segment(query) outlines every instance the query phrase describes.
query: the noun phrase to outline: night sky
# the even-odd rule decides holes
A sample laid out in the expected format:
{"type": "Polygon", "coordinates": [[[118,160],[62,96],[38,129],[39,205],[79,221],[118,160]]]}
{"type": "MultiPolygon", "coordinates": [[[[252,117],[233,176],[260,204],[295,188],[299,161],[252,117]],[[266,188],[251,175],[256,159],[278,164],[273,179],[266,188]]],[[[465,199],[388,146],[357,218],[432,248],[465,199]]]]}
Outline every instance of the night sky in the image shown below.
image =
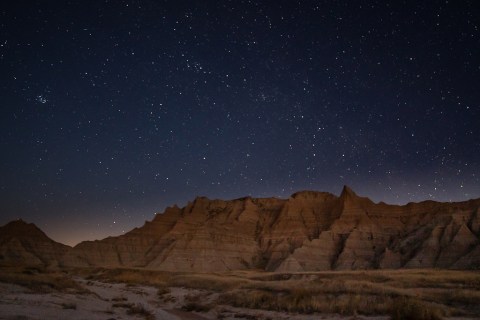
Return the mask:
{"type": "Polygon", "coordinates": [[[154,214],[175,203],[182,206],[199,195],[227,199],[245,196],[286,198],[295,191],[306,189],[340,193],[344,183],[371,200],[401,204],[421,200],[461,201],[480,196],[480,5],[473,1],[195,1],[2,1],[0,15],[0,226],[17,217],[35,223],[55,240],[68,244],[120,234],[153,218],[154,214]]]}

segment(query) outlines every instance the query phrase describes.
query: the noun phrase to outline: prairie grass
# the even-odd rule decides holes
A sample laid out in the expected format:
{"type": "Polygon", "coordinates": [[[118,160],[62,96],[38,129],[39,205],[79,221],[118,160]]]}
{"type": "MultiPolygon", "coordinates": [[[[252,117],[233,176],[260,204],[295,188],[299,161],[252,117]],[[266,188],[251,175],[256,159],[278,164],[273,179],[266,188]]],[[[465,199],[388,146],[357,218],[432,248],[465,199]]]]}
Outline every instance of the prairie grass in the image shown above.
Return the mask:
{"type": "Polygon", "coordinates": [[[272,273],[257,271],[244,271],[206,274],[198,273],[174,273],[137,269],[90,269],[81,271],[91,279],[108,282],[121,282],[131,284],[142,284],[158,287],[158,299],[166,301],[172,287],[180,287],[203,290],[216,294],[216,300],[203,304],[198,301],[185,300],[184,310],[206,311],[211,308],[219,307],[223,305],[247,308],[302,313],[336,313],[344,315],[389,315],[394,319],[438,320],[445,316],[471,316],[480,314],[480,272],[475,271],[434,270],[434,269],[343,271],[287,273],[272,273]]]}
{"type": "Polygon", "coordinates": [[[121,302],[116,302],[112,304],[112,307],[115,308],[122,308],[129,309],[134,307],[134,304],[132,303],[127,302],[123,301],[121,302]]]}
{"type": "Polygon", "coordinates": [[[81,274],[90,280],[95,280],[105,282],[112,282],[129,284],[134,285],[147,285],[156,287],[160,290],[159,294],[164,291],[168,292],[168,287],[183,287],[187,288],[208,290],[220,292],[234,288],[247,280],[242,280],[237,277],[228,276],[223,274],[206,274],[176,273],[138,269],[117,268],[117,269],[97,268],[95,269],[83,269],[75,272],[81,274]]]}
{"type": "Polygon", "coordinates": [[[396,301],[392,304],[390,312],[392,320],[406,320],[410,319],[415,320],[439,320],[443,319],[442,312],[438,309],[431,306],[427,305],[423,302],[414,299],[408,298],[404,298],[396,301]]]}
{"type": "Polygon", "coordinates": [[[212,274],[179,274],[174,276],[170,279],[168,283],[170,286],[191,288],[192,289],[200,289],[212,291],[217,292],[224,292],[241,286],[246,284],[247,280],[240,279],[226,275],[212,274]]]}
{"type": "Polygon", "coordinates": [[[204,312],[208,312],[211,308],[212,310],[212,305],[205,303],[200,295],[195,295],[189,294],[184,297],[185,303],[182,307],[182,310],[189,311],[204,312]]]}
{"type": "Polygon", "coordinates": [[[368,315],[384,314],[388,313],[390,306],[395,299],[385,296],[342,294],[337,295],[327,294],[322,295],[318,294],[313,294],[307,290],[298,289],[293,292],[275,292],[259,290],[245,290],[227,293],[221,296],[220,303],[240,307],[279,311],[303,313],[308,314],[316,312],[327,313],[336,313],[344,315],[352,315],[360,313],[368,315]]]}
{"type": "Polygon", "coordinates": [[[94,269],[84,269],[73,271],[84,275],[89,280],[95,280],[105,282],[118,282],[135,285],[144,284],[161,287],[164,287],[166,283],[170,278],[172,274],[165,272],[137,269],[117,268],[113,269],[103,268],[96,268],[94,269]]]}
{"type": "Polygon", "coordinates": [[[66,273],[58,271],[52,271],[41,268],[18,267],[18,268],[7,267],[7,268],[0,268],[0,282],[19,285],[27,288],[33,292],[38,293],[45,293],[57,291],[59,292],[78,293],[87,293],[89,291],[81,286],[66,273]]]}
{"type": "Polygon", "coordinates": [[[198,302],[187,302],[183,307],[182,305],[182,310],[192,312],[190,311],[203,312],[208,312],[211,308],[211,306],[210,305],[202,304],[198,302]]]}
{"type": "Polygon", "coordinates": [[[136,304],[125,301],[119,301],[121,302],[116,302],[112,304],[112,311],[114,307],[115,308],[121,308],[126,309],[127,316],[128,315],[137,315],[143,317],[147,320],[155,319],[155,318],[152,312],[145,308],[144,304],[138,303],[136,304]]]}
{"type": "Polygon", "coordinates": [[[146,307],[142,304],[139,303],[130,305],[127,311],[127,315],[140,316],[147,320],[154,320],[155,318],[154,314],[152,312],[145,308],[146,307]]]}
{"type": "Polygon", "coordinates": [[[61,305],[63,309],[71,309],[76,310],[77,308],[77,307],[76,303],[70,302],[64,302],[66,303],[62,303],[61,305]]]}
{"type": "Polygon", "coordinates": [[[171,292],[170,288],[166,287],[160,287],[159,289],[158,287],[157,293],[158,297],[163,297],[165,295],[170,293],[171,292]]]}
{"type": "Polygon", "coordinates": [[[479,313],[480,289],[480,273],[472,271],[432,270],[372,270],[367,271],[284,273],[268,273],[244,274],[250,281],[244,284],[238,289],[223,293],[220,297],[219,303],[241,307],[305,313],[319,312],[324,313],[337,313],[347,315],[363,314],[368,315],[377,315],[384,314],[401,319],[428,319],[435,320],[440,319],[445,315],[474,315],[479,313]]]}

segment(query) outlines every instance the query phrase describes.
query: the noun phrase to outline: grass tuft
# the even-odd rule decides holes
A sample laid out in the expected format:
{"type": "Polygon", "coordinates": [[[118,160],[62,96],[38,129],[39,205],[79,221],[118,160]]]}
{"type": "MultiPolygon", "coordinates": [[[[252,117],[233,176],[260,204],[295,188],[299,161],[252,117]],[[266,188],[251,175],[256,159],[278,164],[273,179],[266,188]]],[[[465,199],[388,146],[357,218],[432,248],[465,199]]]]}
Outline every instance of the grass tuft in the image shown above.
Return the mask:
{"type": "Polygon", "coordinates": [[[149,320],[154,320],[155,318],[154,314],[152,312],[145,308],[146,307],[142,304],[138,303],[134,305],[133,304],[128,308],[127,313],[129,315],[139,315],[144,317],[144,319],[149,320]]]}
{"type": "Polygon", "coordinates": [[[83,294],[90,292],[84,288],[74,280],[66,273],[55,271],[48,271],[43,269],[27,267],[28,268],[0,268],[0,282],[19,285],[29,289],[33,292],[40,293],[58,292],[83,294]]]}
{"type": "Polygon", "coordinates": [[[442,312],[437,308],[432,307],[432,306],[420,301],[409,298],[400,299],[393,304],[391,310],[391,319],[394,320],[442,320],[443,318],[442,312]]]}
{"type": "Polygon", "coordinates": [[[186,304],[182,306],[182,310],[190,312],[194,311],[199,312],[206,312],[210,311],[212,307],[209,305],[203,304],[196,302],[187,302],[186,304]]]}
{"type": "Polygon", "coordinates": [[[66,303],[62,303],[61,305],[63,309],[71,309],[76,310],[77,308],[77,307],[76,303],[70,303],[64,302],[66,303]]]}

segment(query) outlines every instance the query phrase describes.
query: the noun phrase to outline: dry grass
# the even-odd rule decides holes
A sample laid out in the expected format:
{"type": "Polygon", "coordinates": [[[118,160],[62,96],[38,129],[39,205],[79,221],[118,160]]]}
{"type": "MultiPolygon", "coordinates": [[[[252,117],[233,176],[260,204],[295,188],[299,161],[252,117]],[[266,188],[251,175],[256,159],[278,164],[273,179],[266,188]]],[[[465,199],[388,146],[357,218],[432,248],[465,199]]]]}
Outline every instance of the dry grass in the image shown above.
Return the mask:
{"type": "Polygon", "coordinates": [[[66,273],[58,271],[51,271],[41,268],[21,267],[15,268],[9,267],[0,269],[0,282],[16,284],[27,288],[36,293],[45,293],[57,291],[59,292],[78,293],[87,293],[89,291],[81,286],[66,273]]]}
{"type": "Polygon", "coordinates": [[[410,320],[408,319],[417,320],[439,320],[443,319],[443,315],[439,309],[434,308],[420,301],[410,298],[402,298],[395,301],[391,307],[390,313],[392,320],[410,320]]]}
{"type": "Polygon", "coordinates": [[[127,314],[136,316],[137,315],[142,317],[147,320],[154,320],[155,318],[154,314],[150,311],[145,308],[143,304],[138,303],[134,305],[130,305],[130,306],[127,310],[127,314]]]}
{"type": "Polygon", "coordinates": [[[206,311],[218,305],[228,305],[247,308],[304,313],[337,313],[345,315],[390,315],[394,319],[438,320],[445,316],[469,316],[480,314],[480,271],[430,270],[381,270],[334,272],[272,273],[249,271],[209,274],[170,273],[137,269],[91,269],[82,271],[93,280],[157,286],[159,299],[165,301],[171,287],[181,287],[204,290],[219,293],[217,300],[207,304],[185,299],[184,310],[206,311]]]}
{"type": "Polygon", "coordinates": [[[392,297],[370,295],[350,294],[340,294],[336,295],[330,294],[313,294],[308,290],[299,289],[297,290],[284,292],[257,290],[241,290],[234,292],[227,293],[221,296],[220,301],[223,304],[232,305],[238,307],[279,311],[305,313],[307,314],[316,312],[325,313],[336,313],[344,315],[354,315],[359,313],[369,315],[387,314],[394,301],[392,297]]]}
{"type": "Polygon", "coordinates": [[[112,309],[115,308],[122,308],[126,309],[126,313],[129,315],[140,316],[146,319],[147,320],[154,320],[155,318],[154,314],[150,311],[146,309],[144,305],[139,303],[135,304],[127,302],[122,300],[121,302],[117,302],[113,304],[112,305],[112,309]]]}
{"type": "Polygon", "coordinates": [[[154,286],[163,287],[171,277],[170,273],[165,272],[136,269],[116,268],[117,269],[99,268],[93,269],[83,269],[73,270],[71,271],[84,276],[89,280],[95,280],[105,282],[118,282],[135,285],[140,284],[146,284],[154,286]]]}
{"type": "Polygon", "coordinates": [[[224,303],[233,305],[273,310],[292,311],[305,313],[312,312],[332,312],[344,314],[388,314],[393,316],[399,314],[399,310],[405,310],[416,315],[411,317],[406,314],[400,313],[400,318],[407,319],[440,319],[442,315],[477,315],[480,311],[480,273],[472,271],[432,270],[373,270],[367,271],[295,273],[291,274],[273,274],[269,273],[252,275],[248,276],[252,281],[241,290],[225,293],[222,297],[224,303]]]}
{"type": "Polygon", "coordinates": [[[166,287],[159,287],[157,293],[158,297],[163,297],[165,295],[170,293],[171,292],[170,288],[166,287]]]}
{"type": "Polygon", "coordinates": [[[182,310],[192,312],[190,311],[203,312],[208,312],[212,307],[209,305],[202,304],[197,302],[187,302],[183,307],[182,305],[182,310]]]}
{"type": "Polygon", "coordinates": [[[191,294],[184,296],[185,302],[186,303],[182,306],[182,310],[189,311],[204,312],[208,312],[213,306],[209,304],[204,302],[201,295],[189,295],[191,294]]]}
{"type": "Polygon", "coordinates": [[[98,268],[94,269],[81,269],[73,271],[86,277],[86,279],[106,282],[123,283],[135,285],[143,284],[159,288],[159,295],[169,292],[167,287],[182,287],[194,289],[201,289],[222,292],[235,288],[247,281],[235,277],[222,274],[203,274],[175,273],[138,269],[115,269],[98,268]]]}
{"type": "Polygon", "coordinates": [[[399,319],[440,319],[445,315],[477,315],[480,311],[480,273],[471,271],[433,270],[373,270],[369,271],[290,273],[243,273],[244,277],[250,280],[239,288],[223,293],[220,298],[219,303],[241,307],[293,312],[308,313],[316,312],[327,313],[338,313],[346,315],[353,315],[357,314],[372,315],[386,314],[399,319]]]}
{"type": "Polygon", "coordinates": [[[226,275],[212,274],[177,274],[171,278],[168,282],[169,286],[182,287],[194,289],[200,289],[212,291],[217,292],[223,292],[231,290],[239,287],[246,284],[249,281],[226,275]]]}
{"type": "Polygon", "coordinates": [[[77,307],[76,303],[70,302],[72,303],[64,302],[66,303],[62,303],[61,305],[63,309],[73,309],[73,310],[77,309],[77,307]]]}

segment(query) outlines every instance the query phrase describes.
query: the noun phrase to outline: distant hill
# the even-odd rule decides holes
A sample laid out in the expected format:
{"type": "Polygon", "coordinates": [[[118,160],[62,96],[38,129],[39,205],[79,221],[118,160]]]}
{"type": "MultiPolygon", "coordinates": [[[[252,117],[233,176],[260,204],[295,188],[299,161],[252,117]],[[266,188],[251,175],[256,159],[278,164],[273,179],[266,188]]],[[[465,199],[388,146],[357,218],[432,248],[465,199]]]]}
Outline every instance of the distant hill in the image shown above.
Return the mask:
{"type": "Polygon", "coordinates": [[[122,236],[112,237],[97,241],[85,241],[72,248],[54,242],[33,225],[17,221],[0,228],[0,264],[41,263],[48,264],[55,263],[64,266],[143,267],[156,270],[207,272],[246,269],[259,269],[282,272],[390,268],[439,268],[480,269],[480,199],[454,203],[443,203],[431,201],[412,203],[402,206],[373,203],[370,199],[358,196],[349,187],[345,187],[339,197],[329,193],[310,191],[297,192],[287,199],[267,198],[244,198],[226,201],[199,197],[182,208],[170,207],[140,228],[136,228],[122,236]]]}
{"type": "Polygon", "coordinates": [[[46,266],[58,265],[59,262],[71,247],[55,242],[49,238],[37,227],[33,224],[20,220],[15,220],[0,228],[0,266],[11,265],[46,266]]]}

